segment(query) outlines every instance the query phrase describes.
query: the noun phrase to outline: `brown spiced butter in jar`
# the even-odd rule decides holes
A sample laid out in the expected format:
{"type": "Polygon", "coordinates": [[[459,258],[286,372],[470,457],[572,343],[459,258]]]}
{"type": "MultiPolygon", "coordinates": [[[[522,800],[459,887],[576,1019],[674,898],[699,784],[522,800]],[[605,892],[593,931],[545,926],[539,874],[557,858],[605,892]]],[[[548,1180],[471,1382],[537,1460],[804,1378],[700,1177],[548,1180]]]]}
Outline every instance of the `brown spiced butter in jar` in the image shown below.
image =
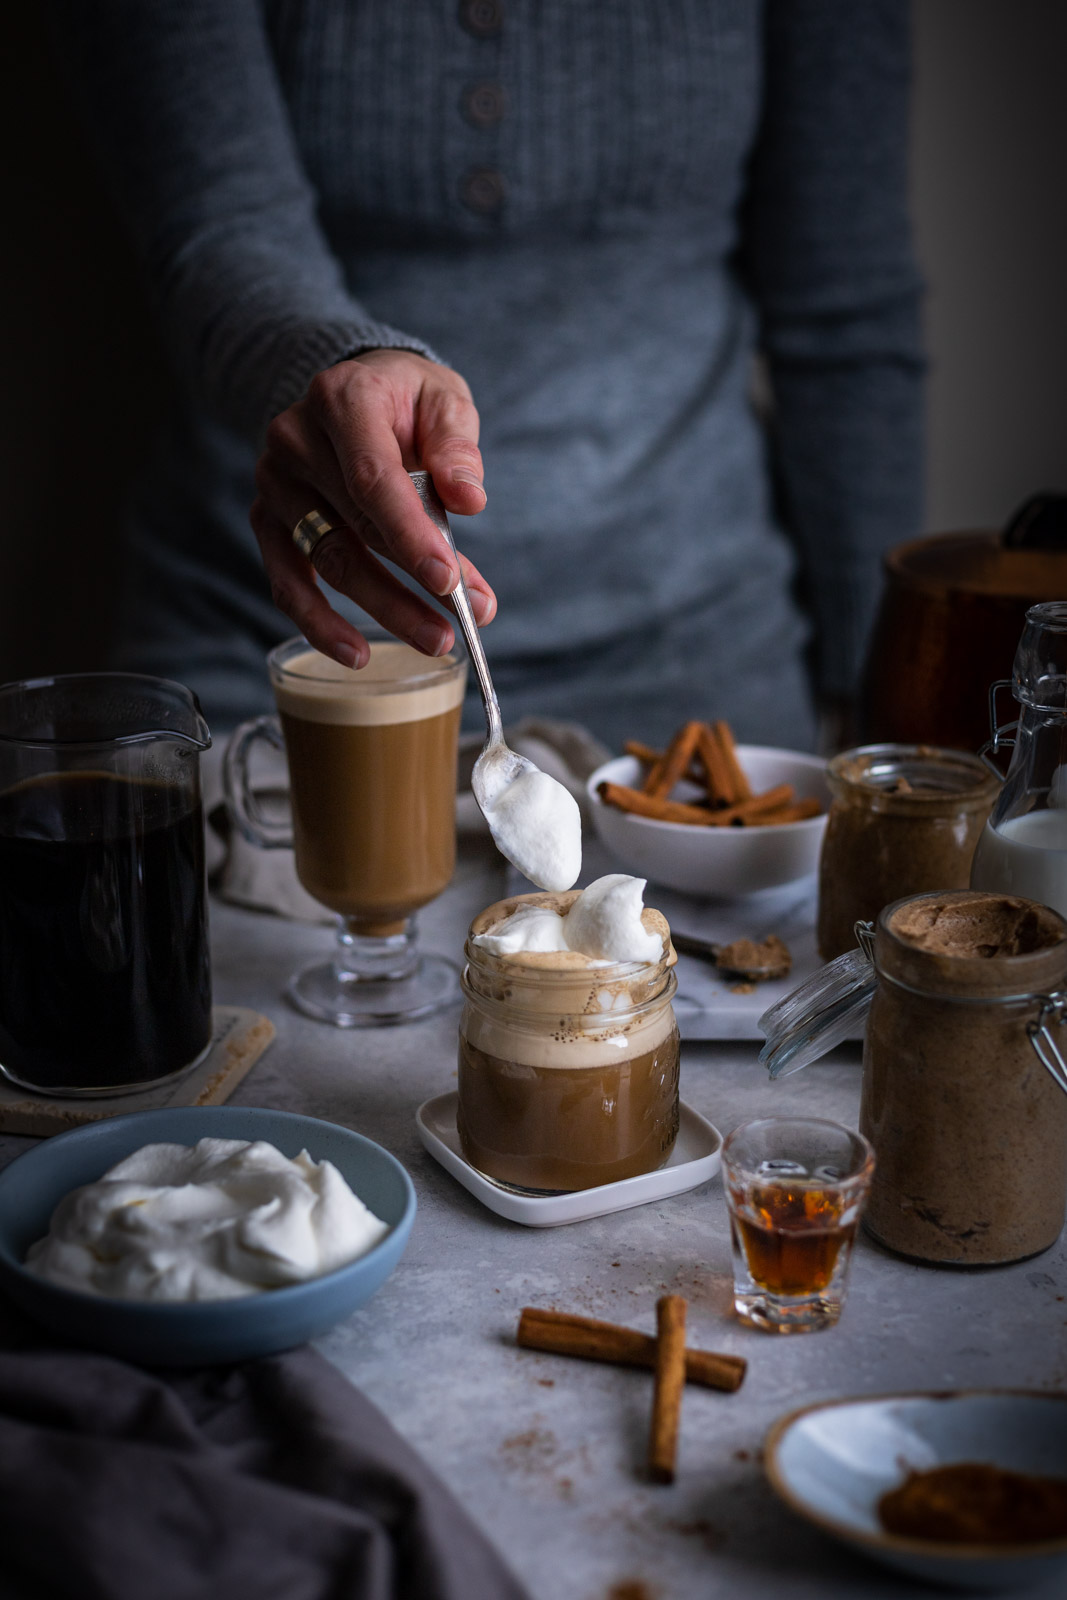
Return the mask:
{"type": "Polygon", "coordinates": [[[671,1156],[678,1128],[679,1035],[672,1007],[675,956],[665,918],[648,907],[639,916],[654,958],[640,961],[601,961],[572,950],[526,950],[510,954],[494,953],[477,943],[519,912],[538,907],[564,916],[578,898],[578,891],[517,896],[491,905],[470,925],[463,982],[465,1003],[460,1025],[458,1131],[464,1156],[476,1169],[498,1182],[531,1191],[574,1191],[656,1170],[671,1156]]]}
{"type": "Polygon", "coordinates": [[[874,922],[883,906],[906,896],[941,889],[967,888],[973,854],[999,788],[999,781],[977,756],[930,746],[869,745],[841,753],[830,761],[827,771],[832,800],[820,858],[817,935],[819,955],[827,962],[855,947],[854,925],[858,920],[874,922]]]}
{"type": "MultiPolygon", "coordinates": [[[[876,1170],[863,1223],[867,1229],[889,1248],[922,1260],[963,1265],[1001,1263],[1024,1258],[1050,1247],[1061,1230],[1067,1198],[1067,1095],[1039,1058],[1027,1026],[1041,1021],[1042,1000],[1067,982],[1067,922],[1050,908],[1010,895],[961,891],[917,896],[882,909],[875,936],[874,959],[878,979],[866,1031],[860,1128],[876,1150],[876,1170]]],[[[1057,1041],[1064,1031],[1053,1021],[1049,1026],[1057,1041]]]]}

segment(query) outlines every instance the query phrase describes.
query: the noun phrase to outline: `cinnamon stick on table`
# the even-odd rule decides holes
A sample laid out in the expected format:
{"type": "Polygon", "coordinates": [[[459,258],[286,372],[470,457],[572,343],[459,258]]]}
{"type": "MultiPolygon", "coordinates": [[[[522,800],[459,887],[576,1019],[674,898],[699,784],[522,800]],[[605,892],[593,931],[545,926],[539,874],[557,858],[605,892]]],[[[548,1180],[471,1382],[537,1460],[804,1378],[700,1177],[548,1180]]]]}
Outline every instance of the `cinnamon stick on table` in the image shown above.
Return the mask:
{"type": "MultiPolygon", "coordinates": [[[[640,1332],[608,1322],[549,1309],[527,1307],[522,1310],[517,1333],[517,1343],[523,1347],[579,1358],[651,1369],[655,1368],[657,1340],[640,1332]]],[[[689,1382],[731,1393],[740,1388],[748,1365],[743,1358],[688,1348],[685,1352],[685,1378],[689,1382]]]]}
{"type": "Polygon", "coordinates": [[[668,1295],[657,1301],[657,1328],[655,1382],[648,1454],[649,1473],[654,1482],[673,1483],[682,1394],[685,1380],[685,1341],[686,1301],[682,1296],[668,1295]]]}

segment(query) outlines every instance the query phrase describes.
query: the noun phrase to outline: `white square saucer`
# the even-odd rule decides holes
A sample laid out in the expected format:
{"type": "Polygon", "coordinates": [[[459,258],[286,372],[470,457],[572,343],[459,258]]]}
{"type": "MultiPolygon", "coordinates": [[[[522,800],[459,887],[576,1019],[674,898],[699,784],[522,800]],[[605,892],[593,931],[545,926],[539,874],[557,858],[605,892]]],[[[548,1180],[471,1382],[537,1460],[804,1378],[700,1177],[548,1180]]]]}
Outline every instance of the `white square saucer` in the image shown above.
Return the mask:
{"type": "Polygon", "coordinates": [[[474,1169],[462,1155],[456,1124],[458,1094],[454,1091],[424,1101],[416,1113],[417,1130],[424,1147],[457,1181],[489,1209],[508,1220],[530,1227],[549,1227],[605,1215],[691,1190],[710,1180],[719,1171],[722,1138],[717,1129],[683,1102],[680,1107],[680,1125],[674,1149],[666,1165],[652,1172],[584,1190],[539,1196],[518,1193],[495,1182],[474,1169]]]}

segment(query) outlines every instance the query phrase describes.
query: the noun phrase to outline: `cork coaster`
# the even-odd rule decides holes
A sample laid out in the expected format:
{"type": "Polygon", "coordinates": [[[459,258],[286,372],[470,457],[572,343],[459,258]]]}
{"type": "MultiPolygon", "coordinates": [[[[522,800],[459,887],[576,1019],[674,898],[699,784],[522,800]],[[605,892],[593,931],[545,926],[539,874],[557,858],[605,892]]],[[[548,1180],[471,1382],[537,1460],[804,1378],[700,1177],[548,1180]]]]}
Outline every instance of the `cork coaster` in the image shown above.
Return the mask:
{"type": "Polygon", "coordinates": [[[39,1095],[0,1080],[0,1132],[48,1136],[101,1119],[132,1112],[166,1107],[221,1104],[227,1100],[274,1038],[275,1028],[268,1018],[250,1009],[238,1007],[214,1007],[213,1014],[214,1031],[211,1048],[203,1060],[187,1074],[152,1089],[112,1097],[62,1098],[39,1095]]]}

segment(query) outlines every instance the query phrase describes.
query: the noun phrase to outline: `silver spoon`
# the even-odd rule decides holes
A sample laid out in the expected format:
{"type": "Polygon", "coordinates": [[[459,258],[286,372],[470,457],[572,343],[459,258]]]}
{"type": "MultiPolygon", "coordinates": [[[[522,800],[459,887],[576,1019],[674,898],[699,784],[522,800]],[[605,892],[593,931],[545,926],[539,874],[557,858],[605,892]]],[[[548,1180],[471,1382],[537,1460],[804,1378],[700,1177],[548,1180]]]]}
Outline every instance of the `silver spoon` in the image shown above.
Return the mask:
{"type": "MultiPolygon", "coordinates": [[[[500,707],[472,611],[461,569],[459,581],[449,597],[460,625],[477,676],[485,710],[488,737],[471,773],[471,787],[477,804],[485,816],[499,849],[522,873],[543,888],[569,888],[580,868],[580,854],[570,883],[543,883],[545,862],[543,850],[517,850],[513,839],[502,840],[494,810],[502,795],[519,778],[534,774],[561,791],[574,807],[575,820],[580,831],[578,808],[567,790],[546,775],[533,762],[509,748],[504,738],[500,707]]],[[[409,473],[426,513],[458,556],[446,511],[426,470],[409,473]]],[[[545,817],[546,830],[551,826],[551,818],[545,817]]]]}

